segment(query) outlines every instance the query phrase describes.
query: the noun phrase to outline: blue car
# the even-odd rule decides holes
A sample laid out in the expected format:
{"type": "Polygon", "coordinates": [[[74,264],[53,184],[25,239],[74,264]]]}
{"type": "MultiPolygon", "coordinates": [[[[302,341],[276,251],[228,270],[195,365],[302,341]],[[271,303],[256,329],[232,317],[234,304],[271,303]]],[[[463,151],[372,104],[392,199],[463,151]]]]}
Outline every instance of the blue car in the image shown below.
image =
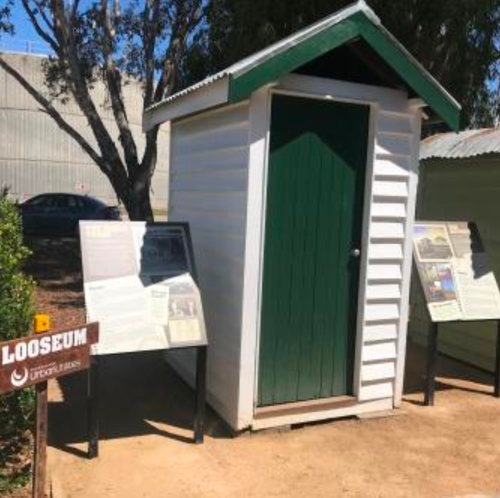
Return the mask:
{"type": "Polygon", "coordinates": [[[53,236],[78,236],[78,225],[80,220],[121,220],[119,208],[115,206],[109,207],[101,201],[92,197],[80,195],[60,193],[49,193],[35,196],[19,205],[23,224],[23,230],[26,235],[53,236]]]}

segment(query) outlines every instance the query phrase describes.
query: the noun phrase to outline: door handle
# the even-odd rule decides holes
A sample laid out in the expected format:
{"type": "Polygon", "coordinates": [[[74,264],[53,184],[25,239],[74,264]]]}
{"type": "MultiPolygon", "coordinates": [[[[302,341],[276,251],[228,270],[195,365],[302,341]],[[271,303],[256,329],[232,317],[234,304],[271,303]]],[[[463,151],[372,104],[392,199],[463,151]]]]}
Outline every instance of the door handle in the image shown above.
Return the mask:
{"type": "Polygon", "coordinates": [[[350,255],[355,258],[359,258],[361,253],[360,249],[356,248],[355,248],[350,251],[350,255]]]}

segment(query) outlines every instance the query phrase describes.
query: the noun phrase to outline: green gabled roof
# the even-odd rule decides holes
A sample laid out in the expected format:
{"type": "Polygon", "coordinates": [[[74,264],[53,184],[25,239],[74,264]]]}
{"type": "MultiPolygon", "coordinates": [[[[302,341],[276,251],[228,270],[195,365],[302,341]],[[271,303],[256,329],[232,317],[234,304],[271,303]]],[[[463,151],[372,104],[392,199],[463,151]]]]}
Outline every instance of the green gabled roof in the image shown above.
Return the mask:
{"type": "MultiPolygon", "coordinates": [[[[225,103],[233,103],[246,99],[257,89],[272,82],[336,48],[356,40],[361,39],[368,44],[385,63],[397,74],[399,78],[454,130],[458,130],[460,121],[460,105],[383,26],[373,11],[362,0],[357,3],[338,12],[250,56],[222,71],[166,99],[146,111],[146,118],[156,124],[148,114],[163,106],[167,106],[180,99],[187,100],[195,93],[217,83],[219,87],[219,95],[215,104],[208,103],[207,108],[225,103]]],[[[182,113],[182,106],[177,106],[174,117],[180,117],[182,113]]],[[[186,106],[186,110],[193,107],[186,106]]]]}

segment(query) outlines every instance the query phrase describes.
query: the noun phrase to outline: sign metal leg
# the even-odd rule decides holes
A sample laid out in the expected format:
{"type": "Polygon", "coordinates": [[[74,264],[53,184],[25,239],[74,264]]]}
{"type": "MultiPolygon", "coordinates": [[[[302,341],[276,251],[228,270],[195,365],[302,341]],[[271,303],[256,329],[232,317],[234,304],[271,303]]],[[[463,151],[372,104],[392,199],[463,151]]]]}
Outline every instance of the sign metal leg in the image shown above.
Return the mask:
{"type": "Polygon", "coordinates": [[[91,357],[91,366],[88,372],[88,459],[98,458],[99,448],[99,356],[95,355],[91,357]]]}
{"type": "Polygon", "coordinates": [[[494,390],[494,396],[500,399],[500,320],[497,323],[497,331],[496,352],[495,371],[494,390]]]}
{"type": "Polygon", "coordinates": [[[32,493],[34,498],[45,498],[46,471],[47,447],[48,411],[48,397],[47,390],[48,386],[47,382],[42,382],[36,386],[36,426],[34,456],[33,487],[32,493]]]}
{"type": "Polygon", "coordinates": [[[435,383],[436,369],[438,353],[438,322],[431,322],[427,348],[427,361],[426,386],[424,404],[427,406],[433,406],[434,404],[435,383]]]}
{"type": "Polygon", "coordinates": [[[197,347],[196,374],[196,411],[194,425],[194,440],[196,444],[202,444],[204,440],[204,434],[206,410],[206,380],[207,358],[207,346],[197,347]]]}

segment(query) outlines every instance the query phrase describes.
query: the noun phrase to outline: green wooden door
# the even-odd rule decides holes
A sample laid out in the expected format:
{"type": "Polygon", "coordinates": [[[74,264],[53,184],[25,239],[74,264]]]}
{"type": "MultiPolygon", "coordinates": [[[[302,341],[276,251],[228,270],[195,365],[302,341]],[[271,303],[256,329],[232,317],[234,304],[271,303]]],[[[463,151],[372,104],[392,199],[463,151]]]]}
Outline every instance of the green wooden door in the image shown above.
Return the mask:
{"type": "Polygon", "coordinates": [[[365,106],[286,96],[274,96],[272,102],[265,240],[259,374],[258,404],[261,406],[348,394],[351,392],[359,273],[359,260],[351,251],[360,247],[369,118],[369,107],[365,106]]]}

